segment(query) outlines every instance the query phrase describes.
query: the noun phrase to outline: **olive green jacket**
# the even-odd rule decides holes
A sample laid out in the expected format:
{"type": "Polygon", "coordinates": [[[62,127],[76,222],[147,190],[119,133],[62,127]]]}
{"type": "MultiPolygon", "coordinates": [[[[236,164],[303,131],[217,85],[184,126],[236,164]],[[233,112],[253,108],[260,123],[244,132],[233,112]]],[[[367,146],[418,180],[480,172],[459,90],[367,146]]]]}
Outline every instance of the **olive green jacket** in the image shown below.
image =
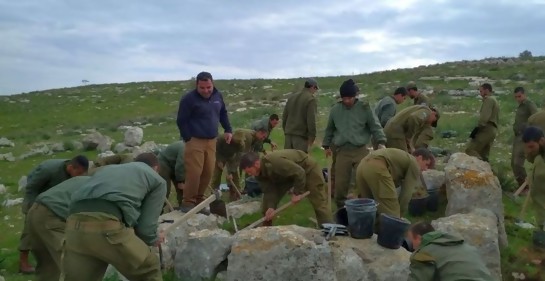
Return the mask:
{"type": "Polygon", "coordinates": [[[484,127],[487,125],[491,124],[497,128],[499,123],[499,104],[496,99],[492,96],[487,96],[483,98],[482,105],[480,109],[480,115],[478,121],[478,127],[484,127]]]}
{"type": "Polygon", "coordinates": [[[537,108],[535,104],[531,101],[527,99],[522,102],[521,102],[517,108],[515,115],[515,120],[513,124],[513,129],[515,136],[519,136],[523,133],[527,126],[529,117],[537,112],[537,108]]]}
{"type": "Polygon", "coordinates": [[[232,174],[237,173],[238,169],[238,165],[243,154],[252,151],[255,146],[255,144],[259,142],[255,131],[247,129],[234,129],[232,140],[228,145],[223,136],[217,138],[216,149],[216,161],[226,163],[227,171],[232,174]]]}
{"type": "Polygon", "coordinates": [[[282,120],[282,127],[286,135],[294,135],[303,137],[310,141],[314,142],[316,137],[317,129],[316,120],[317,122],[317,101],[313,94],[307,89],[305,88],[301,91],[291,95],[288,99],[283,111],[282,120]]]}
{"type": "Polygon", "coordinates": [[[42,193],[37,197],[35,202],[39,203],[47,207],[52,212],[60,218],[65,221],[69,214],[69,209],[71,201],[71,197],[73,193],[84,185],[90,178],[89,176],[77,176],[64,181],[57,185],[42,193]]]}
{"type": "Polygon", "coordinates": [[[29,173],[25,190],[24,203],[23,201],[22,211],[26,214],[34,202],[38,195],[56,185],[72,177],[67,173],[67,166],[70,159],[49,159],[51,160],[46,160],[41,163],[29,173]]]}
{"type": "Polygon", "coordinates": [[[184,159],[185,143],[180,140],[169,145],[165,148],[159,152],[158,159],[162,167],[167,168],[171,171],[171,174],[174,174],[177,182],[185,182],[185,170],[184,159]]]}
{"type": "Polygon", "coordinates": [[[531,115],[528,119],[528,126],[534,126],[538,127],[545,132],[545,111],[543,110],[541,110],[531,115]]]}
{"type": "Polygon", "coordinates": [[[374,109],[375,114],[377,117],[382,127],[384,128],[389,120],[395,116],[397,110],[396,108],[396,104],[394,98],[391,96],[385,96],[385,97],[381,99],[374,109]]]}
{"type": "Polygon", "coordinates": [[[414,145],[415,140],[414,139],[417,135],[423,131],[428,124],[426,119],[433,113],[429,107],[422,105],[414,105],[406,108],[395,115],[386,125],[384,131],[388,139],[404,139],[410,141],[414,145]]]}

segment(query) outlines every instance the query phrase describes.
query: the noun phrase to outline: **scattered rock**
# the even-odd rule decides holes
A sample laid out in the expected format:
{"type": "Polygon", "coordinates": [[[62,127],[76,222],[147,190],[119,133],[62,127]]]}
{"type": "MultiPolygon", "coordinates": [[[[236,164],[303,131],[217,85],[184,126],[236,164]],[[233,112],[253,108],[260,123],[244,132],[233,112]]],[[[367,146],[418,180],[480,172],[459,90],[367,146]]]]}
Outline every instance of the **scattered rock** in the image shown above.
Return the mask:
{"type": "Polygon", "coordinates": [[[118,153],[123,153],[132,151],[133,148],[128,146],[123,143],[117,143],[114,148],[114,152],[120,154],[118,153]]]}
{"type": "Polygon", "coordinates": [[[422,173],[425,182],[428,189],[438,189],[445,184],[445,173],[446,172],[437,170],[431,169],[423,172],[422,173]]]}
{"type": "Polygon", "coordinates": [[[103,152],[97,155],[99,156],[97,156],[99,159],[102,158],[115,155],[116,154],[111,151],[106,151],[104,152],[103,152]]]}
{"type": "Polygon", "coordinates": [[[18,192],[24,192],[25,190],[25,188],[27,184],[27,176],[22,176],[18,182],[18,192]]]}
{"type": "Polygon", "coordinates": [[[7,192],[7,188],[2,184],[0,184],[0,194],[3,194],[7,192]]]}
{"type": "Polygon", "coordinates": [[[36,148],[34,148],[30,151],[19,156],[19,159],[24,159],[37,155],[48,155],[52,154],[52,152],[48,146],[44,144],[40,147],[36,148]]]}
{"type": "Polygon", "coordinates": [[[14,142],[13,142],[8,139],[4,137],[3,137],[1,138],[0,139],[0,147],[13,147],[15,146],[14,142]]]}
{"type": "Polygon", "coordinates": [[[81,150],[83,149],[83,145],[82,142],[73,140],[71,141],[70,142],[70,143],[72,147],[69,149],[68,150],[76,151],[81,150]]]}
{"type": "MultiPolygon", "coordinates": [[[[190,233],[205,229],[212,230],[219,229],[225,220],[226,219],[212,215],[208,216],[200,214],[195,214],[171,232],[165,237],[165,242],[161,245],[163,253],[163,265],[169,269],[174,267],[174,261],[176,257],[177,250],[184,245],[184,244],[189,238],[190,233]]],[[[178,211],[173,212],[167,213],[160,216],[159,221],[160,222],[164,220],[174,220],[184,215],[178,211]]],[[[169,226],[171,223],[159,223],[158,231],[159,231],[169,226]]]]}
{"type": "Polygon", "coordinates": [[[3,205],[6,207],[9,207],[17,205],[22,204],[23,200],[23,198],[18,198],[14,199],[7,199],[5,200],[3,205]]]}
{"type": "Polygon", "coordinates": [[[110,137],[102,135],[100,132],[95,131],[85,136],[82,141],[83,147],[83,149],[88,150],[92,150],[96,149],[100,152],[104,152],[110,150],[113,143],[113,141],[110,137]]]}
{"type": "Polygon", "coordinates": [[[237,219],[247,214],[252,214],[257,213],[261,211],[261,201],[257,200],[253,200],[253,201],[246,202],[236,201],[228,203],[227,206],[228,211],[229,215],[237,219]]]}
{"type": "Polygon", "coordinates": [[[142,142],[144,134],[143,129],[139,127],[130,127],[125,131],[124,136],[124,144],[132,147],[140,145],[142,142]]]}
{"type": "Polygon", "coordinates": [[[376,241],[376,235],[371,239],[354,239],[346,237],[336,237],[328,243],[318,230],[291,225],[289,226],[267,227],[241,231],[234,236],[235,240],[228,258],[228,266],[226,280],[230,281],[241,280],[249,281],[284,280],[297,280],[301,281],[314,280],[340,281],[351,280],[365,281],[370,280],[406,280],[409,273],[409,261],[410,253],[404,249],[392,250],[379,246],[376,241]]]}
{"type": "Polygon", "coordinates": [[[152,141],[147,141],[149,142],[146,142],[140,146],[137,146],[133,148],[132,152],[134,157],[142,153],[149,152],[154,152],[158,150],[159,148],[159,147],[156,143],[152,141]]]}
{"type": "Polygon", "coordinates": [[[12,153],[13,152],[11,152],[4,154],[0,154],[0,160],[4,160],[10,162],[14,162],[16,160],[12,153]]]}
{"type": "Polygon", "coordinates": [[[65,151],[64,144],[62,143],[56,143],[51,146],[51,150],[54,152],[63,152],[65,151]]]}
{"type": "Polygon", "coordinates": [[[447,195],[448,203],[446,209],[446,216],[450,216],[459,213],[468,213],[477,208],[484,208],[493,212],[497,216],[498,232],[498,238],[500,247],[504,247],[508,244],[504,221],[504,211],[502,199],[502,190],[498,179],[493,173],[489,163],[482,161],[475,157],[471,157],[464,153],[454,153],[451,156],[445,168],[447,195]]]}
{"type": "Polygon", "coordinates": [[[485,209],[475,209],[467,214],[457,214],[432,221],[432,225],[438,230],[454,234],[463,238],[469,244],[476,247],[483,260],[492,274],[495,280],[502,280],[501,271],[501,264],[498,238],[497,219],[495,214],[489,210],[485,209]]]}
{"type": "Polygon", "coordinates": [[[195,281],[208,280],[215,276],[218,266],[226,259],[231,247],[233,239],[229,232],[221,229],[210,230],[205,229],[200,231],[190,233],[187,241],[177,250],[177,254],[175,260],[175,272],[178,278],[189,281],[195,281]]]}

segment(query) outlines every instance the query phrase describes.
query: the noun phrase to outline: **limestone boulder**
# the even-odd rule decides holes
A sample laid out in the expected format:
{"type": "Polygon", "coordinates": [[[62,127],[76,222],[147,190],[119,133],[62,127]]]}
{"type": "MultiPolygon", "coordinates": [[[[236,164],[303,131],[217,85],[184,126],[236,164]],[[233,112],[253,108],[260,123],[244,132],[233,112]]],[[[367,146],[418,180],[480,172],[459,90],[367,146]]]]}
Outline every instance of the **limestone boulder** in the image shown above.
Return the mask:
{"type": "Polygon", "coordinates": [[[446,172],[437,170],[432,169],[428,170],[427,170],[422,173],[424,180],[428,189],[438,189],[442,187],[445,183],[445,173],[446,172]]]}
{"type": "Polygon", "coordinates": [[[464,153],[454,153],[450,158],[445,168],[446,186],[448,203],[446,209],[446,216],[462,213],[468,213],[477,208],[482,208],[490,210],[496,215],[498,235],[498,239],[500,247],[504,247],[508,245],[504,221],[504,208],[502,198],[502,190],[498,179],[493,173],[489,164],[474,157],[469,156],[464,153]]]}
{"type": "Polygon", "coordinates": [[[82,141],[84,151],[85,150],[97,150],[100,152],[105,152],[110,150],[113,143],[113,139],[108,136],[103,135],[99,132],[95,131],[85,136],[82,141]]]}
{"type": "Polygon", "coordinates": [[[139,127],[131,127],[127,129],[126,129],[124,133],[124,144],[132,147],[140,145],[142,142],[144,134],[143,129],[139,127]]]}
{"type": "Polygon", "coordinates": [[[236,201],[228,203],[227,206],[226,206],[230,216],[234,217],[236,219],[248,214],[252,214],[257,213],[261,211],[261,205],[262,205],[261,201],[255,200],[248,201],[244,201],[240,200],[241,201],[236,201]]]}
{"type": "Polygon", "coordinates": [[[483,260],[492,274],[495,280],[502,280],[500,255],[496,215],[489,210],[485,209],[475,209],[467,214],[457,214],[431,221],[435,229],[456,235],[462,237],[469,244],[476,247],[483,260]]]}

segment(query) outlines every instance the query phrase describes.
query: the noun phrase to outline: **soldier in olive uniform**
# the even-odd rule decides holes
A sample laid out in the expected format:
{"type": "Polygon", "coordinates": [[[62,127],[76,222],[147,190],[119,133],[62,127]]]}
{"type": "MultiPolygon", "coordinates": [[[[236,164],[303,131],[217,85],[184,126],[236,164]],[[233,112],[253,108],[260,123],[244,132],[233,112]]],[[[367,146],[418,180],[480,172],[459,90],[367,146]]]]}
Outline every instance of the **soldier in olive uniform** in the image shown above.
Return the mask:
{"type": "Polygon", "coordinates": [[[62,241],[64,237],[65,223],[68,216],[71,195],[87,181],[91,177],[87,176],[77,176],[69,179],[57,185],[42,193],[38,196],[27,214],[29,237],[31,241],[32,252],[37,262],[36,271],[36,276],[38,281],[60,280],[61,267],[62,241]]]}
{"type": "Polygon", "coordinates": [[[489,161],[490,150],[497,134],[499,119],[499,113],[500,109],[497,100],[492,95],[492,86],[488,83],[484,83],[480,88],[480,94],[483,100],[477,125],[470,135],[471,140],[469,142],[466,148],[465,153],[471,156],[475,156],[484,161],[489,161]]]}
{"type": "Polygon", "coordinates": [[[129,163],[134,161],[134,157],[132,153],[126,153],[124,154],[117,154],[100,158],[96,159],[95,163],[94,161],[94,166],[89,169],[88,174],[89,175],[91,176],[103,167],[109,165],[115,165],[120,164],[129,163]]]}
{"type": "Polygon", "coordinates": [[[176,141],[160,151],[157,157],[160,165],[159,174],[167,183],[167,198],[169,197],[171,189],[171,185],[175,185],[174,186],[176,192],[178,205],[180,206],[183,200],[183,185],[185,182],[185,170],[184,159],[185,143],[182,141],[176,141]]]}
{"type": "Polygon", "coordinates": [[[323,142],[323,146],[326,151],[326,157],[331,156],[332,152],[330,148],[331,144],[334,144],[336,152],[335,169],[336,173],[335,192],[335,200],[338,208],[344,207],[344,203],[347,198],[351,178],[355,176],[352,171],[369,152],[366,145],[370,143],[370,136],[373,135],[379,145],[383,148],[386,142],[386,138],[378,120],[371,109],[368,103],[360,100],[356,98],[359,90],[352,78],[342,83],[340,90],[342,101],[336,104],[331,110],[323,142]]]}
{"type": "Polygon", "coordinates": [[[539,127],[529,126],[523,133],[522,137],[526,158],[533,166],[531,174],[529,177],[530,191],[530,197],[534,206],[539,230],[545,230],[545,189],[543,185],[545,181],[545,139],[543,131],[539,127]]]}
{"type": "Polygon", "coordinates": [[[317,221],[320,224],[333,222],[330,206],[327,205],[327,190],[321,169],[317,162],[309,157],[309,155],[299,150],[287,149],[271,152],[260,159],[258,153],[247,153],[241,159],[239,167],[249,174],[256,177],[263,192],[263,197],[262,210],[267,219],[262,225],[267,226],[272,225],[273,212],[284,195],[291,191],[292,196],[290,200],[294,203],[301,201],[301,194],[307,191],[311,192],[308,197],[314,209],[317,221]]]}
{"type": "Polygon", "coordinates": [[[408,281],[433,281],[437,280],[446,281],[471,280],[490,281],[494,280],[476,248],[466,243],[463,238],[447,233],[436,231],[430,223],[417,223],[410,227],[407,236],[416,250],[411,256],[410,261],[410,273],[408,281]]]}
{"type": "Polygon", "coordinates": [[[390,148],[397,148],[409,152],[413,151],[417,147],[426,147],[433,138],[433,134],[428,134],[429,130],[433,126],[437,126],[439,115],[437,110],[423,105],[414,105],[406,108],[401,111],[388,121],[384,130],[387,140],[386,146],[390,148]]]}
{"type": "Polygon", "coordinates": [[[19,248],[20,252],[19,271],[22,273],[33,273],[34,271],[28,260],[28,256],[31,246],[31,242],[28,236],[28,225],[26,215],[38,195],[56,185],[72,177],[83,175],[87,172],[89,164],[88,160],[85,156],[79,155],[71,159],[52,159],[44,161],[31,171],[27,179],[27,184],[25,188],[25,194],[22,206],[22,211],[25,216],[25,221],[21,235],[19,248]]]}
{"type": "Polygon", "coordinates": [[[227,177],[230,194],[230,200],[233,201],[239,199],[237,194],[235,188],[240,186],[239,161],[242,154],[252,151],[256,144],[256,143],[261,142],[266,138],[267,132],[267,128],[263,124],[256,127],[256,131],[245,129],[236,129],[233,134],[233,137],[230,143],[226,143],[224,139],[220,137],[217,141],[216,156],[216,164],[212,180],[211,187],[216,190],[219,189],[224,169],[227,168],[228,173],[226,179],[227,177]],[[237,186],[232,186],[231,181],[237,186]]]}
{"type": "Polygon", "coordinates": [[[420,92],[418,92],[418,89],[416,83],[412,81],[408,83],[407,87],[408,95],[413,101],[413,105],[425,105],[430,106],[429,98],[424,94],[420,92]]]}
{"type": "Polygon", "coordinates": [[[310,146],[314,143],[316,135],[317,104],[317,100],[314,95],[319,88],[315,79],[306,79],[303,90],[290,96],[284,108],[282,119],[282,127],[284,131],[285,139],[285,149],[297,149],[307,153],[310,146]]]}
{"type": "Polygon", "coordinates": [[[416,188],[422,188],[421,171],[424,171],[431,167],[434,162],[432,153],[426,149],[417,149],[412,155],[402,150],[394,148],[386,148],[373,151],[361,161],[357,168],[356,177],[356,185],[360,192],[361,197],[366,198],[373,198],[378,202],[377,217],[382,213],[392,216],[401,217],[407,211],[409,202],[411,199],[416,188]],[[401,191],[398,197],[396,186],[401,186],[401,191]]]}
{"type": "Polygon", "coordinates": [[[252,131],[253,130],[257,132],[258,128],[263,128],[263,127],[267,128],[267,135],[265,139],[261,142],[256,143],[255,148],[254,146],[254,151],[259,152],[266,153],[266,152],[263,145],[264,143],[268,143],[271,147],[272,151],[277,148],[277,145],[270,139],[270,135],[273,129],[278,125],[279,121],[279,116],[276,114],[272,114],[268,117],[266,117],[260,120],[254,121],[251,126],[252,131]]]}
{"type": "Polygon", "coordinates": [[[515,116],[515,120],[513,125],[514,137],[512,149],[511,164],[512,169],[516,180],[519,185],[523,184],[526,178],[526,171],[524,167],[525,158],[524,151],[524,145],[522,141],[522,134],[527,126],[528,118],[537,112],[537,107],[533,102],[526,97],[524,87],[517,87],[514,91],[514,95],[518,105],[515,116]]]}
{"type": "Polygon", "coordinates": [[[150,246],[159,246],[163,239],[157,232],[158,219],[161,212],[166,194],[166,181],[158,174],[159,164],[156,156],[152,153],[144,153],[137,156],[134,162],[121,165],[109,165],[94,175],[72,195],[69,216],[66,223],[63,265],[63,272],[65,276],[65,281],[91,281],[102,280],[109,263],[114,267],[129,280],[163,280],[158,257],[150,250],[150,246]]]}
{"type": "Polygon", "coordinates": [[[534,126],[538,127],[542,130],[545,131],[545,110],[541,110],[532,115],[528,118],[528,126],[534,126]]]}
{"type": "Polygon", "coordinates": [[[396,104],[400,104],[404,102],[407,94],[407,90],[403,87],[400,87],[395,90],[394,94],[390,96],[386,96],[380,100],[378,104],[375,106],[374,111],[382,127],[384,128],[389,120],[395,116],[397,111],[396,104]]]}

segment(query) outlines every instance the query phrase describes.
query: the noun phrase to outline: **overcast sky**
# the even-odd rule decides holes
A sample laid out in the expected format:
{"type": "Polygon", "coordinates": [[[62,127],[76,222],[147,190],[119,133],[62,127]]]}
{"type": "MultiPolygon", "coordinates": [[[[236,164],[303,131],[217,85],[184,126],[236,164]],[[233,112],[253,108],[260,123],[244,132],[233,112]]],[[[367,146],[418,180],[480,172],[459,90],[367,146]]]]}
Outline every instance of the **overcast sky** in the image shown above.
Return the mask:
{"type": "Polygon", "coordinates": [[[480,1],[456,0],[419,1],[355,0],[336,1],[332,0],[267,1],[233,0],[164,0],[158,1],[114,0],[75,1],[47,0],[0,0],[0,95],[55,88],[78,86],[84,78],[92,83],[117,83],[138,81],[185,80],[204,70],[212,73],[216,79],[229,78],[281,78],[351,74],[465,59],[478,59],[491,56],[515,56],[526,48],[536,55],[545,55],[545,0],[480,1]]]}

